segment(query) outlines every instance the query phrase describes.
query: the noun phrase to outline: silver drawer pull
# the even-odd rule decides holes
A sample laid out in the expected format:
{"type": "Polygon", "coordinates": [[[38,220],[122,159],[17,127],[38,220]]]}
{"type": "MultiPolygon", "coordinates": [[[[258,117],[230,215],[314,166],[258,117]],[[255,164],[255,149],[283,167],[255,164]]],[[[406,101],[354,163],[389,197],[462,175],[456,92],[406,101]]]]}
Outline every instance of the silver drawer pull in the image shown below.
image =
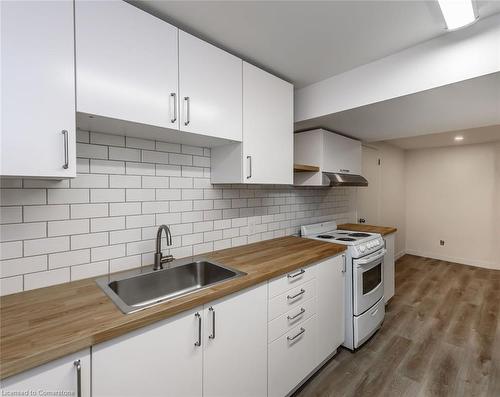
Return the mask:
{"type": "Polygon", "coordinates": [[[294,336],[293,337],[287,336],[287,340],[289,341],[293,341],[294,340],[300,336],[305,332],[305,329],[301,327],[299,332],[294,336]]]}
{"type": "Polygon", "coordinates": [[[194,314],[196,315],[195,316],[198,320],[198,340],[193,344],[198,347],[202,346],[201,345],[201,343],[202,321],[201,316],[198,312],[194,314]]]}
{"type": "Polygon", "coordinates": [[[297,294],[293,295],[289,295],[288,294],[287,299],[292,300],[290,299],[294,299],[305,293],[305,291],[306,290],[302,289],[297,294]]]}
{"type": "Polygon", "coordinates": [[[305,313],[306,310],[303,308],[301,308],[299,313],[296,314],[292,316],[287,316],[288,321],[289,320],[293,320],[305,313]]]}
{"type": "Polygon", "coordinates": [[[82,393],[80,392],[82,391],[81,384],[81,362],[80,360],[76,360],[73,364],[76,369],[77,381],[77,397],[81,397],[82,393]]]}
{"type": "Polygon", "coordinates": [[[292,279],[301,275],[305,273],[305,271],[306,270],[302,269],[298,272],[293,274],[288,274],[287,277],[291,279],[292,279]]]}
{"type": "Polygon", "coordinates": [[[62,167],[63,169],[67,169],[69,168],[68,147],[68,131],[66,130],[62,130],[62,132],[64,140],[64,163],[62,167]]]}

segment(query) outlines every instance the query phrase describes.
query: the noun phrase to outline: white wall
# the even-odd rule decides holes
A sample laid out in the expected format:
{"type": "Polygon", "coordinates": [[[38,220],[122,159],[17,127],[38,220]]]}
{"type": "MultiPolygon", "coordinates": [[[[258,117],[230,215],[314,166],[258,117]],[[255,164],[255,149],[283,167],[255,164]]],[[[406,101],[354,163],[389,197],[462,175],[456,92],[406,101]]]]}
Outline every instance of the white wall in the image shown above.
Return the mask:
{"type": "Polygon", "coordinates": [[[406,151],[406,251],[413,254],[491,268],[500,269],[500,142],[495,143],[414,150],[406,151]],[[440,246],[440,239],[445,240],[445,246],[440,246]]]}

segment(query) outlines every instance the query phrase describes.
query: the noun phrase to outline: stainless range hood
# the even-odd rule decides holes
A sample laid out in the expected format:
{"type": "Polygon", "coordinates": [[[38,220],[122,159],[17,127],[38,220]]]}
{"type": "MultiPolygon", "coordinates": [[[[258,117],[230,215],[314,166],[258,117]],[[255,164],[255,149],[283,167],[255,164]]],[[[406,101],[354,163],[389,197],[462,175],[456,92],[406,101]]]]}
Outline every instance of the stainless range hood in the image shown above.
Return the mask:
{"type": "Polygon", "coordinates": [[[351,186],[368,186],[368,181],[364,177],[360,175],[350,174],[337,173],[323,172],[323,174],[327,176],[330,180],[330,186],[334,187],[351,186]]]}

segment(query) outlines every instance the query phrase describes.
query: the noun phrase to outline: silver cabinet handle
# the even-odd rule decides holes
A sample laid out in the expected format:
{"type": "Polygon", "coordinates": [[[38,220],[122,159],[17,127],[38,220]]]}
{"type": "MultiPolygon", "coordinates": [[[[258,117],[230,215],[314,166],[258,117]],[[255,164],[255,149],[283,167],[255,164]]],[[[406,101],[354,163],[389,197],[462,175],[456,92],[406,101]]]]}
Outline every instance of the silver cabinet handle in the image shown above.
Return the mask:
{"type": "Polygon", "coordinates": [[[287,277],[291,279],[295,278],[305,273],[305,271],[306,270],[302,269],[298,272],[293,274],[288,274],[287,277]]]}
{"type": "Polygon", "coordinates": [[[287,299],[292,300],[290,299],[294,299],[305,293],[305,291],[306,290],[302,289],[297,294],[293,295],[289,295],[288,294],[287,299]]]}
{"type": "Polygon", "coordinates": [[[82,393],[81,392],[81,362],[80,360],[76,360],[73,364],[76,369],[77,379],[77,397],[81,397],[82,393]]]}
{"type": "Polygon", "coordinates": [[[201,346],[201,341],[202,323],[201,316],[198,312],[194,314],[196,315],[195,316],[198,320],[198,340],[193,344],[196,346],[201,346]]]}
{"type": "Polygon", "coordinates": [[[189,125],[190,121],[190,97],[186,96],[184,99],[186,106],[186,118],[184,124],[185,126],[189,125]]]}
{"type": "Polygon", "coordinates": [[[66,130],[62,130],[62,132],[64,140],[64,163],[62,167],[64,169],[68,169],[69,165],[68,152],[68,131],[66,130]]]}
{"type": "Polygon", "coordinates": [[[215,311],[212,306],[211,308],[210,306],[209,310],[212,314],[212,333],[213,334],[209,335],[209,339],[215,339],[215,326],[216,328],[215,322],[216,320],[215,315],[215,311]]]}
{"type": "Polygon", "coordinates": [[[289,320],[293,320],[305,313],[306,310],[303,308],[301,308],[299,312],[299,313],[296,314],[292,316],[287,316],[288,321],[289,320]]]}
{"type": "Polygon", "coordinates": [[[340,172],[348,173],[351,171],[348,169],[339,169],[340,172]]]}
{"type": "Polygon", "coordinates": [[[287,336],[287,340],[289,341],[293,341],[294,340],[304,333],[305,331],[306,330],[302,327],[301,327],[299,332],[294,336],[293,337],[287,336]]]}
{"type": "Polygon", "coordinates": [[[170,95],[173,100],[174,105],[173,107],[174,111],[173,114],[173,118],[171,118],[171,123],[175,123],[177,119],[177,104],[176,93],[171,93],[170,95]]]}
{"type": "Polygon", "coordinates": [[[251,156],[247,156],[247,160],[249,160],[249,176],[248,174],[247,179],[250,179],[252,176],[252,158],[251,156]]]}
{"type": "Polygon", "coordinates": [[[345,273],[346,271],[346,256],[344,253],[342,256],[343,260],[343,264],[342,273],[345,273]]]}

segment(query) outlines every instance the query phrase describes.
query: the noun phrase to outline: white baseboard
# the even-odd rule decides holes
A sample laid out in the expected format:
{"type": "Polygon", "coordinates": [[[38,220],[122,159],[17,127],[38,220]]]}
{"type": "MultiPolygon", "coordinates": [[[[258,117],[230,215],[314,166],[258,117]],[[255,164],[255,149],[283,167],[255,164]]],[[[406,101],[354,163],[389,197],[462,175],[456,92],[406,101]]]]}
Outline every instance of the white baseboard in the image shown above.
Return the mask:
{"type": "Polygon", "coordinates": [[[395,261],[402,257],[402,256],[406,254],[406,251],[403,250],[401,251],[400,252],[395,254],[395,261]]]}
{"type": "Polygon", "coordinates": [[[488,261],[481,261],[465,258],[451,257],[434,253],[420,251],[418,250],[406,249],[406,253],[412,255],[424,257],[462,264],[474,266],[491,269],[495,269],[500,270],[500,263],[496,263],[488,261]]]}

